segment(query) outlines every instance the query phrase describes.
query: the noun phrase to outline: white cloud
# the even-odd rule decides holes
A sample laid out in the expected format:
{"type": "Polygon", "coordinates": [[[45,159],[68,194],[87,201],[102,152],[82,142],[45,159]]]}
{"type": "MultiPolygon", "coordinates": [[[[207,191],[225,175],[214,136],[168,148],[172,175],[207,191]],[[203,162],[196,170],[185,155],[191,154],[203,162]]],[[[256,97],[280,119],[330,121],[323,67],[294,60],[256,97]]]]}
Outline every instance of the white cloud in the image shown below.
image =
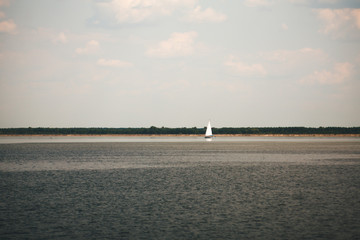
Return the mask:
{"type": "Polygon", "coordinates": [[[251,91],[251,87],[243,82],[241,81],[237,81],[231,82],[231,81],[211,80],[207,80],[202,83],[202,86],[206,88],[214,89],[215,92],[224,91],[228,93],[233,93],[244,92],[248,93],[251,91]]]}
{"type": "Polygon", "coordinates": [[[263,66],[263,65],[258,63],[256,64],[249,64],[238,60],[233,56],[229,56],[227,60],[225,61],[224,65],[229,67],[237,73],[241,75],[252,76],[264,76],[268,73],[267,72],[263,66]]]}
{"type": "Polygon", "coordinates": [[[300,48],[302,49],[292,50],[279,50],[267,52],[260,53],[260,56],[264,59],[270,61],[285,62],[287,63],[292,62],[297,64],[303,62],[307,62],[312,59],[316,59],[316,61],[322,60],[326,60],[327,56],[321,49],[305,48],[300,48]]]}
{"type": "Polygon", "coordinates": [[[8,20],[0,22],[0,32],[8,33],[12,33],[12,34],[16,33],[17,29],[17,25],[15,24],[13,20],[8,20]]]}
{"type": "Polygon", "coordinates": [[[287,29],[288,31],[288,25],[284,23],[283,22],[281,26],[282,28],[282,29],[286,31],[287,29]]]}
{"type": "Polygon", "coordinates": [[[271,0],[245,0],[244,3],[246,6],[251,7],[266,7],[274,4],[275,3],[271,0]]]}
{"type": "MultiPolygon", "coordinates": [[[[69,37],[70,35],[71,37],[71,33],[60,32],[55,29],[38,27],[40,28],[30,30],[30,31],[26,29],[24,30],[24,34],[26,34],[28,40],[37,41],[41,41],[46,40],[50,41],[55,44],[65,44],[69,42],[69,37]]],[[[81,39],[77,36],[77,40],[82,41],[86,40],[94,36],[86,36],[81,39]]],[[[72,34],[73,38],[75,34],[72,34]]]]}
{"type": "Polygon", "coordinates": [[[340,84],[344,82],[350,78],[353,73],[353,65],[347,62],[343,63],[336,63],[332,71],[322,70],[324,71],[316,71],[313,73],[300,80],[301,83],[306,84],[340,84]]]}
{"type": "Polygon", "coordinates": [[[102,58],[97,61],[98,66],[99,65],[102,66],[113,67],[117,67],[122,68],[131,67],[133,64],[129,62],[117,60],[118,59],[106,59],[102,58]]]}
{"type": "Polygon", "coordinates": [[[262,52],[257,55],[248,57],[244,62],[238,62],[231,58],[227,61],[226,65],[231,66],[240,73],[257,75],[276,76],[283,76],[290,79],[298,79],[299,82],[305,84],[320,84],[324,85],[328,84],[340,84],[350,79],[355,74],[354,67],[350,62],[337,62],[333,59],[321,49],[305,48],[294,50],[281,50],[266,52],[262,52]],[[258,64],[245,64],[251,61],[249,59],[258,64]]]}
{"type": "Polygon", "coordinates": [[[115,17],[118,23],[130,22],[131,23],[136,23],[152,17],[168,15],[172,14],[176,9],[180,8],[189,7],[193,7],[198,0],[111,0],[113,1],[100,3],[97,5],[103,10],[109,13],[115,14],[115,17]]]}
{"type": "Polygon", "coordinates": [[[0,6],[9,6],[10,3],[9,0],[0,0],[0,6]]]}
{"type": "Polygon", "coordinates": [[[351,13],[353,18],[355,19],[355,22],[358,29],[360,29],[360,9],[353,9],[351,13]]]}
{"type": "MultiPolygon", "coordinates": [[[[9,6],[9,1],[7,0],[0,0],[0,7],[5,6],[9,6]]],[[[6,16],[6,14],[4,12],[0,11],[0,18],[5,18],[6,16]]]]}
{"type": "Polygon", "coordinates": [[[109,2],[97,3],[101,12],[108,16],[114,15],[115,18],[118,23],[136,23],[162,16],[168,16],[173,14],[177,11],[187,14],[181,19],[190,22],[221,22],[226,20],[226,15],[218,12],[212,8],[207,8],[203,9],[201,6],[197,5],[198,0],[113,0],[109,2]]]}
{"type": "Polygon", "coordinates": [[[293,73],[312,70],[316,66],[320,66],[324,65],[328,63],[329,59],[328,55],[320,49],[306,48],[300,48],[302,49],[290,50],[279,50],[267,52],[263,52],[259,54],[261,59],[265,61],[272,66],[270,68],[273,73],[280,74],[289,73],[293,73]]]}
{"type": "Polygon", "coordinates": [[[288,0],[289,2],[297,4],[318,4],[316,3],[321,4],[334,4],[340,1],[341,0],[288,0]]]}
{"type": "Polygon", "coordinates": [[[285,2],[289,2],[293,4],[295,4],[311,6],[311,5],[316,6],[327,4],[335,4],[340,2],[342,0],[245,0],[244,3],[246,6],[251,7],[267,7],[276,4],[280,4],[285,2]]]}
{"type": "Polygon", "coordinates": [[[340,1],[338,0],[318,0],[320,4],[321,3],[325,3],[334,4],[340,1]]]}
{"type": "Polygon", "coordinates": [[[53,40],[54,43],[62,43],[64,44],[68,42],[68,40],[64,32],[62,32],[58,34],[53,40]]]}
{"type": "Polygon", "coordinates": [[[146,53],[147,55],[155,57],[159,57],[163,58],[183,56],[188,56],[194,54],[196,50],[195,38],[197,37],[197,33],[193,31],[189,32],[179,33],[177,32],[173,33],[170,38],[157,44],[158,45],[148,49],[146,53]]]}
{"type": "Polygon", "coordinates": [[[320,68],[326,68],[328,65],[333,63],[328,55],[320,49],[306,48],[300,48],[302,49],[290,50],[280,50],[256,53],[258,54],[245,55],[239,60],[233,56],[229,56],[225,61],[224,65],[241,75],[282,77],[293,78],[299,78],[320,68]]]}
{"type": "Polygon", "coordinates": [[[340,37],[344,37],[350,34],[355,31],[360,31],[360,9],[354,9],[346,8],[344,9],[314,9],[313,12],[316,13],[317,17],[322,21],[323,25],[322,29],[320,29],[320,32],[326,34],[330,34],[336,38],[340,37]]]}
{"type": "Polygon", "coordinates": [[[84,48],[77,48],[75,51],[76,53],[80,55],[85,54],[92,54],[97,52],[99,48],[99,44],[96,40],[92,40],[88,42],[84,48]]]}
{"type": "Polygon", "coordinates": [[[214,9],[210,8],[208,8],[204,10],[202,10],[200,6],[196,6],[198,7],[193,8],[189,13],[184,19],[187,21],[192,22],[221,22],[225,21],[227,17],[224,14],[216,12],[214,9]]]}

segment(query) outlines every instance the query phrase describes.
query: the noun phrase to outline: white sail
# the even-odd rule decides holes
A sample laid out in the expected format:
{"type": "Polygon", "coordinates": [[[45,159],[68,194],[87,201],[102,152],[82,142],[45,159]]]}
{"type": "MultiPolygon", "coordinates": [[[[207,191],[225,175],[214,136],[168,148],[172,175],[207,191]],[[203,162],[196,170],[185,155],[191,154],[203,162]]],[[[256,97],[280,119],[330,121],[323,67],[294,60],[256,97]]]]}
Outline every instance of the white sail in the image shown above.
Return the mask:
{"type": "Polygon", "coordinates": [[[209,120],[207,127],[205,135],[206,138],[212,137],[213,133],[212,135],[212,131],[210,122],[209,120]]]}

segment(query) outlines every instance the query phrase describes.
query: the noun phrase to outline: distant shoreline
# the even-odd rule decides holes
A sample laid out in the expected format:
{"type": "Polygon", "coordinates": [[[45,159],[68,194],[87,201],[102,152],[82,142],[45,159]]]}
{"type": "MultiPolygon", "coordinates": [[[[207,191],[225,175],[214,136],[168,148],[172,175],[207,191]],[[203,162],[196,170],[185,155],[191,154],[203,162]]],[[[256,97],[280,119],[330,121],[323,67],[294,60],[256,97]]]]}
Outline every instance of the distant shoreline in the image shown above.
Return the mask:
{"type": "MultiPolygon", "coordinates": [[[[148,134],[0,134],[0,137],[203,137],[205,136],[202,134],[148,134]]],[[[218,134],[213,137],[360,137],[360,134],[218,134]]]]}
{"type": "MultiPolygon", "coordinates": [[[[25,136],[124,136],[122,137],[141,136],[161,137],[202,136],[205,134],[205,128],[185,128],[187,127],[178,128],[158,127],[152,126],[148,128],[99,128],[95,127],[91,128],[52,128],[38,127],[34,128],[30,127],[26,128],[0,128],[0,136],[8,135],[25,136]]],[[[356,136],[356,137],[360,136],[360,127],[317,127],[319,128],[304,127],[225,127],[220,128],[212,128],[213,135],[220,137],[224,136],[229,137],[233,136],[238,137],[256,136],[285,137],[297,136],[301,137],[306,136],[356,136]]]]}

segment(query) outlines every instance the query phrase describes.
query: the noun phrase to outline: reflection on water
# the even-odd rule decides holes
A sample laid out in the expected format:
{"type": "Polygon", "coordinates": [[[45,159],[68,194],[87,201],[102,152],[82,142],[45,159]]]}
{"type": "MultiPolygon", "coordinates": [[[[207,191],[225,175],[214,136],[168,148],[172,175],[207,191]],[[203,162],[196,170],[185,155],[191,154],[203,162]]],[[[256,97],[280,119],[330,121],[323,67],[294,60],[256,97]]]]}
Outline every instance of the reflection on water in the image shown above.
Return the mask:
{"type": "Polygon", "coordinates": [[[260,141],[250,140],[229,141],[218,138],[206,143],[202,137],[178,142],[164,141],[139,138],[136,142],[121,142],[117,137],[115,142],[85,142],[82,137],[80,142],[64,142],[64,138],[44,143],[31,142],[14,144],[0,144],[0,239],[284,239],[360,239],[360,142],[355,140],[318,139],[309,141],[303,140],[260,141]]]}

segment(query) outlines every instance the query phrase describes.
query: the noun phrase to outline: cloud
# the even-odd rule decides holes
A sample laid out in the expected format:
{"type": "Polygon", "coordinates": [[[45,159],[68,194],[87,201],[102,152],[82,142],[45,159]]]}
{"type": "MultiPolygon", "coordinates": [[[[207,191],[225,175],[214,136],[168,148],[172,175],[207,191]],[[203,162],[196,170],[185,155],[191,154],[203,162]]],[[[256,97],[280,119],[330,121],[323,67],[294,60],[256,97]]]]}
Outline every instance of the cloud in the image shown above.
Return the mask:
{"type": "Polygon", "coordinates": [[[88,42],[84,48],[77,48],[75,51],[76,53],[80,55],[85,54],[92,54],[97,52],[99,48],[99,44],[96,40],[92,40],[88,42]]]}
{"type": "Polygon", "coordinates": [[[265,52],[260,52],[259,57],[263,62],[264,60],[268,69],[271,69],[271,72],[276,75],[280,75],[289,74],[293,75],[299,73],[309,71],[313,71],[315,67],[326,65],[329,61],[329,56],[320,49],[306,48],[300,48],[302,49],[290,50],[280,50],[265,52]]]}
{"type": "Polygon", "coordinates": [[[62,32],[58,34],[53,40],[54,43],[60,43],[64,44],[68,42],[68,40],[65,34],[65,33],[62,32]]]}
{"type": "Polygon", "coordinates": [[[112,67],[117,67],[122,68],[131,67],[133,64],[129,62],[117,60],[115,59],[104,59],[102,58],[97,61],[97,64],[101,66],[112,67]]]}
{"type": "Polygon", "coordinates": [[[0,22],[0,32],[9,33],[13,34],[16,33],[17,29],[17,25],[15,24],[13,20],[8,20],[0,22]]]}
{"type": "Polygon", "coordinates": [[[245,0],[244,3],[246,6],[251,7],[265,7],[273,5],[275,3],[271,0],[245,0]]]}
{"type": "Polygon", "coordinates": [[[9,0],[0,0],[0,6],[9,6],[10,4],[9,0]]]}
{"type": "Polygon", "coordinates": [[[300,78],[320,68],[324,68],[333,62],[326,53],[320,49],[306,48],[300,48],[302,49],[288,50],[281,50],[262,52],[255,54],[246,55],[240,60],[233,56],[229,56],[223,64],[238,74],[250,76],[267,76],[272,77],[295,78],[300,78]]]}
{"type": "Polygon", "coordinates": [[[283,30],[287,31],[288,29],[288,25],[284,23],[283,22],[281,26],[283,30]]]}
{"type": "Polygon", "coordinates": [[[334,4],[340,1],[338,0],[289,0],[289,2],[297,4],[334,4]]]}
{"type": "MultiPolygon", "coordinates": [[[[37,41],[41,41],[46,40],[50,41],[55,44],[65,44],[69,42],[69,36],[73,36],[74,38],[74,34],[62,32],[57,31],[56,29],[46,28],[38,27],[40,28],[29,30],[31,31],[25,30],[24,29],[24,33],[27,34],[27,38],[28,40],[37,41]]],[[[90,38],[90,36],[87,36],[80,40],[86,39],[85,40],[90,38]]],[[[79,37],[76,38],[79,39],[79,37]]]]}
{"type": "Polygon", "coordinates": [[[140,22],[153,17],[160,16],[164,16],[172,14],[177,8],[192,7],[198,0],[111,0],[113,1],[107,2],[98,3],[98,5],[104,12],[108,13],[115,14],[115,18],[118,23],[123,23],[127,22],[134,23],[140,22]]]}
{"type": "Polygon", "coordinates": [[[265,69],[262,64],[250,64],[237,60],[236,60],[234,56],[229,56],[227,60],[225,61],[224,65],[229,67],[237,73],[241,75],[252,76],[264,76],[268,73],[267,72],[265,69]]]}
{"type": "Polygon", "coordinates": [[[352,76],[353,72],[353,65],[347,62],[343,62],[345,63],[338,63],[334,65],[334,67],[332,71],[325,71],[327,70],[320,71],[316,71],[313,73],[300,80],[300,83],[307,84],[340,84],[344,82],[350,78],[352,76]]]}
{"type": "Polygon", "coordinates": [[[211,80],[207,80],[202,83],[202,86],[206,88],[215,89],[213,90],[217,92],[221,91],[225,91],[227,93],[235,93],[244,92],[248,93],[251,91],[251,87],[243,82],[241,81],[237,81],[231,82],[231,81],[211,80]]]}
{"type": "Polygon", "coordinates": [[[285,62],[289,63],[290,62],[306,62],[310,60],[311,59],[316,59],[317,62],[321,59],[326,59],[327,55],[320,49],[306,48],[300,48],[302,49],[292,50],[279,50],[267,52],[263,52],[259,55],[264,59],[270,61],[285,62]]]}
{"type": "Polygon", "coordinates": [[[184,19],[185,21],[192,22],[222,22],[226,20],[227,16],[221,13],[216,12],[214,9],[210,8],[208,8],[204,10],[202,10],[200,6],[196,6],[198,7],[193,8],[184,19]]]}
{"type": "Polygon", "coordinates": [[[186,32],[182,33],[176,32],[171,35],[169,39],[162,41],[155,46],[148,49],[146,53],[148,55],[154,57],[166,58],[170,57],[187,56],[194,54],[196,49],[195,40],[196,36],[197,38],[197,33],[193,31],[189,32],[186,32]]]}
{"type": "Polygon", "coordinates": [[[318,0],[319,3],[325,3],[334,4],[340,1],[338,0],[318,0]]]}
{"type": "Polygon", "coordinates": [[[314,9],[313,11],[317,16],[317,18],[324,24],[320,30],[321,33],[326,34],[330,34],[336,38],[343,37],[353,33],[355,31],[360,31],[360,9],[352,9],[348,8],[340,9],[330,9],[314,9]]]}
{"type": "Polygon", "coordinates": [[[358,29],[360,29],[360,9],[353,9],[351,13],[353,18],[355,21],[355,23],[358,29]]]}
{"type": "Polygon", "coordinates": [[[100,11],[103,16],[114,16],[117,23],[138,23],[150,19],[163,16],[169,16],[179,11],[186,15],[180,19],[182,20],[192,22],[221,22],[226,20],[226,15],[218,12],[212,8],[207,8],[203,9],[201,6],[197,5],[198,0],[111,0],[113,1],[97,3],[100,11]]]}

